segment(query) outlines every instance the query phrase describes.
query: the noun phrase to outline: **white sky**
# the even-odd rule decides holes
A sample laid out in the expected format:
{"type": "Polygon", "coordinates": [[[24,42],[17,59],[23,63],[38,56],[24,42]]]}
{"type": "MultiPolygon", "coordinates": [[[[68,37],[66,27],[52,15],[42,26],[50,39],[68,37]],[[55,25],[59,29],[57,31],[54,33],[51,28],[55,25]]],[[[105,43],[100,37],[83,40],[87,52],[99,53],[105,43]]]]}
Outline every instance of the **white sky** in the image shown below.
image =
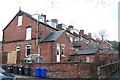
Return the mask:
{"type": "Polygon", "coordinates": [[[100,0],[102,1],[97,5],[97,1],[98,0],[5,0],[1,0],[0,5],[0,11],[1,9],[0,18],[0,40],[2,40],[2,31],[6,26],[19,10],[19,6],[21,5],[21,9],[26,12],[31,14],[35,14],[36,12],[40,14],[46,14],[47,18],[47,19],[51,19],[55,18],[59,20],[59,23],[63,23],[67,25],[73,25],[74,27],[75,28],[79,30],[82,29],[84,29],[86,34],[89,32],[91,32],[94,37],[95,32],[96,33],[97,37],[100,30],[105,30],[107,34],[107,39],[110,40],[118,40],[118,1],[120,1],[120,0],[100,0]],[[101,2],[104,1],[107,3],[105,4],[101,2]],[[53,1],[53,5],[52,2],[52,1],[53,1]],[[96,8],[96,4],[97,6],[96,8]],[[101,4],[102,3],[102,6],[101,4]]]}

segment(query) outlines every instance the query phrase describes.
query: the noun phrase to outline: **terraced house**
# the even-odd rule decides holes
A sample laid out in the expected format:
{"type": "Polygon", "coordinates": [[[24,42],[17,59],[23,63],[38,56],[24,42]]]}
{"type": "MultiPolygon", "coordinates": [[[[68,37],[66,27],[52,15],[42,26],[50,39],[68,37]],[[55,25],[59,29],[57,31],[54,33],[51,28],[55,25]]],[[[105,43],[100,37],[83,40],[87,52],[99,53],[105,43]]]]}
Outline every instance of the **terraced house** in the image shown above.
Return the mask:
{"type": "Polygon", "coordinates": [[[65,24],[61,23],[59,24],[57,19],[48,20],[46,19],[46,15],[41,14],[36,14],[32,15],[20,10],[9,23],[3,30],[3,45],[2,49],[3,51],[3,55],[7,54],[11,54],[11,52],[16,52],[17,55],[16,62],[19,63],[22,61],[26,61],[35,62],[39,61],[48,62],[57,62],[74,61],[78,61],[94,63],[99,63],[100,59],[100,46],[102,46],[101,42],[97,40],[93,40],[91,32],[90,34],[89,32],[87,36],[81,28],[81,30],[73,29],[75,28],[71,25],[67,27],[65,24]]]}
{"type": "Polygon", "coordinates": [[[71,26],[67,29],[70,31],[66,31],[66,26],[63,24],[58,24],[58,23],[57,19],[53,19],[48,21],[47,19],[46,21],[46,15],[40,14],[42,15],[31,15],[25,12],[20,10],[15,16],[4,29],[3,32],[3,50],[4,54],[9,53],[15,51],[17,52],[17,62],[19,62],[22,60],[27,60],[31,55],[35,58],[38,58],[40,55],[40,59],[45,62],[58,62],[65,61],[69,60],[70,56],[73,52],[73,46],[72,44],[73,40],[80,36],[73,34],[73,28],[71,28],[71,26]],[[36,57],[35,55],[36,53],[36,57]]]}

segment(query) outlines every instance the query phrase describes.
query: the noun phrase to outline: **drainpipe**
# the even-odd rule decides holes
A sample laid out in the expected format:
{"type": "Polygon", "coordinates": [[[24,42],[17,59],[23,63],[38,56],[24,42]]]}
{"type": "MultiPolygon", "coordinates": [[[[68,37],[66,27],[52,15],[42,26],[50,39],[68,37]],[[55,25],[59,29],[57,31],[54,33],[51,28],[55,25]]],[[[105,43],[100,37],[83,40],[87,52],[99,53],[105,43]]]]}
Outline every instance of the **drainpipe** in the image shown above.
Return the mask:
{"type": "MultiPolygon", "coordinates": [[[[38,31],[39,33],[38,28],[39,30],[38,25],[38,19],[37,19],[36,32],[36,43],[38,56],[38,60],[37,60],[39,64],[40,60],[40,48],[38,44],[38,31]]],[[[40,15],[36,13],[35,15],[39,15],[38,16],[40,15]]],[[[37,16],[37,18],[38,18],[38,17],[37,16]]]]}

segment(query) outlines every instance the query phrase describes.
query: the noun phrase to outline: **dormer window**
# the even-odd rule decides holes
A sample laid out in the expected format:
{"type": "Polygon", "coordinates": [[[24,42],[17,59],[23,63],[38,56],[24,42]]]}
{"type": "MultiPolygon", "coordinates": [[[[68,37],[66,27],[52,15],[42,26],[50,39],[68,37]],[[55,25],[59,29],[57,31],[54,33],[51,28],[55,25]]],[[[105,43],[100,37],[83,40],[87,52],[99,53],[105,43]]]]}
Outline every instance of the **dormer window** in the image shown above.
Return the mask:
{"type": "Polygon", "coordinates": [[[86,42],[87,46],[89,44],[89,40],[87,40],[86,42]]]}
{"type": "Polygon", "coordinates": [[[80,41],[83,41],[84,40],[83,37],[80,37],[80,41]]]}
{"type": "Polygon", "coordinates": [[[79,41],[79,40],[78,36],[75,40],[74,38],[74,41],[79,41]]]}
{"type": "Polygon", "coordinates": [[[18,16],[18,25],[16,26],[21,26],[22,24],[22,16],[18,16]]]}
{"type": "Polygon", "coordinates": [[[38,14],[34,14],[33,16],[32,14],[32,17],[41,22],[44,23],[45,19],[44,16],[42,16],[38,14]]]}
{"type": "Polygon", "coordinates": [[[56,28],[57,24],[55,22],[51,21],[51,23],[52,27],[56,28]]]}
{"type": "Polygon", "coordinates": [[[40,17],[39,21],[44,23],[44,17],[42,15],[41,18],[40,17]]]}

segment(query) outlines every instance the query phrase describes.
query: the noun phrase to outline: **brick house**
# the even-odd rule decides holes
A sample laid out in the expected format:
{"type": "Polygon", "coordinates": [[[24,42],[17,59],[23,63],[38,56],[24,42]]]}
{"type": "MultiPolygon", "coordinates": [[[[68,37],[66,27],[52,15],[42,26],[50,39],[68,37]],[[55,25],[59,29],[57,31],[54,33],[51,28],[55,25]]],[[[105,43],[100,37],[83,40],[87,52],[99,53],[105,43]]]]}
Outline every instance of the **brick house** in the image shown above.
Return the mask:
{"type": "Polygon", "coordinates": [[[72,44],[68,38],[67,34],[66,34],[65,30],[60,30],[62,31],[57,31],[53,32],[47,36],[42,40],[41,41],[41,54],[42,56],[46,56],[44,60],[46,61],[44,62],[51,62],[49,61],[54,62],[58,61],[57,62],[63,61],[61,62],[65,61],[68,61],[70,57],[70,53],[71,55],[73,50],[73,45],[72,44]]]}
{"type": "MultiPolygon", "coordinates": [[[[54,24],[54,26],[47,22],[46,21],[46,16],[42,14],[43,15],[38,15],[40,16],[40,20],[37,20],[36,17],[29,14],[20,10],[15,16],[3,30],[3,51],[5,54],[13,51],[17,51],[18,55],[17,58],[18,64],[22,59],[27,57],[31,54],[38,54],[38,46],[40,47],[40,56],[42,56],[45,60],[45,62],[54,62],[65,61],[69,59],[70,53],[71,55],[73,50],[72,42],[76,37],[76,35],[75,35],[69,31],[63,30],[65,31],[58,31],[60,30],[56,28],[54,24]],[[47,41],[47,43],[44,39],[51,35],[58,37],[53,41],[47,41]],[[61,54],[65,54],[63,55],[58,55],[60,56],[60,60],[57,61],[57,56],[55,56],[55,52],[57,55],[57,48],[59,48],[61,54]],[[61,35],[52,35],[54,33],[56,34],[61,32],[61,35]],[[37,47],[36,45],[37,39],[38,41],[38,45],[37,47]],[[55,57],[48,57],[52,55],[55,57]],[[38,32],[37,37],[36,36],[37,31],[38,32]],[[36,26],[38,25],[38,29],[35,28],[37,28],[36,26]],[[64,47],[66,49],[63,51],[64,47]],[[54,47],[51,47],[52,46],[54,47]],[[57,47],[58,46],[60,47],[57,47]]],[[[55,21],[54,19],[53,21],[55,21]]]]}
{"type": "Polygon", "coordinates": [[[2,64],[2,42],[0,42],[0,67],[2,64]]]}
{"type": "Polygon", "coordinates": [[[79,35],[80,33],[80,37],[79,40],[74,41],[73,43],[74,49],[74,53],[71,55],[72,59],[73,60],[85,62],[94,63],[99,63],[99,44],[100,46],[99,42],[98,42],[92,38],[91,32],[90,34],[89,32],[87,36],[87,34],[84,34],[84,30],[80,30],[79,35]]]}
{"type": "MultiPolygon", "coordinates": [[[[42,15],[31,15],[27,13],[20,10],[15,16],[3,30],[3,48],[2,48],[4,53],[3,55],[10,52],[15,51],[17,51],[17,61],[19,64],[20,60],[22,60],[27,57],[31,54],[39,54],[42,58],[43,56],[44,62],[56,62],[71,61],[71,55],[74,55],[74,52],[81,50],[86,49],[86,51],[90,49],[95,49],[100,47],[100,44],[102,47],[105,43],[93,39],[90,32],[88,35],[84,34],[84,30],[79,30],[81,31],[76,30],[72,25],[68,26],[68,28],[62,23],[63,24],[58,24],[58,19],[46,20],[46,15],[40,14],[42,15]]],[[[112,49],[110,45],[109,49],[112,49]]],[[[96,53],[95,51],[94,53],[96,53]]]]}
{"type": "Polygon", "coordinates": [[[95,48],[96,49],[85,49],[76,51],[73,55],[70,56],[72,56],[72,60],[77,60],[78,61],[90,63],[94,63],[98,64],[99,62],[99,49],[95,48]]]}
{"type": "Polygon", "coordinates": [[[117,61],[118,61],[118,52],[115,50],[113,50],[112,46],[113,45],[106,41],[99,40],[100,44],[100,60],[101,64],[105,64],[110,63],[117,61]]]}

